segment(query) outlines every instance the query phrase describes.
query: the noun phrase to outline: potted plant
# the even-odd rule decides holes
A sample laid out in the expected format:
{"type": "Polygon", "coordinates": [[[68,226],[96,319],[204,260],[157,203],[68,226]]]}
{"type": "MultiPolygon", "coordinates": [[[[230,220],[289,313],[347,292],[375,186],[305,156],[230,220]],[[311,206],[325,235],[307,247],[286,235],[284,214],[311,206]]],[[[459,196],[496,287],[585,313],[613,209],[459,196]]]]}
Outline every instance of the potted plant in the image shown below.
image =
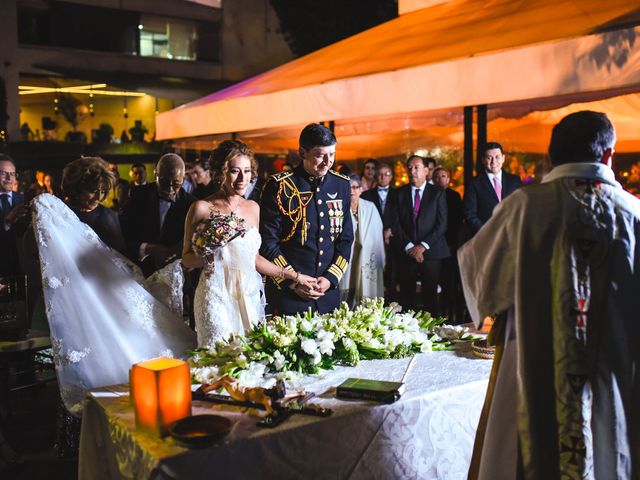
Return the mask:
{"type": "Polygon", "coordinates": [[[59,110],[63,117],[72,127],[72,131],[67,133],[66,140],[73,143],[87,143],[86,133],[76,130],[78,125],[84,118],[88,112],[88,108],[81,101],[69,94],[59,94],[58,103],[59,110]]]}

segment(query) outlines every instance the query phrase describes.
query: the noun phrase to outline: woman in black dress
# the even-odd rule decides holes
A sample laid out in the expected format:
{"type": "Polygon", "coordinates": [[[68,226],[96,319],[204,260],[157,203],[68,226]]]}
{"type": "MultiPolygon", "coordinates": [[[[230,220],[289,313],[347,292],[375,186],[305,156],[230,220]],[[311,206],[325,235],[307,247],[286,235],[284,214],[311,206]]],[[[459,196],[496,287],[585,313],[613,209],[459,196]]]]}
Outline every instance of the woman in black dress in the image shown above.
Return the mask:
{"type": "Polygon", "coordinates": [[[105,161],[98,157],[83,157],[68,164],[63,171],[62,185],[65,201],[82,222],[90,226],[105,244],[114,249],[121,252],[125,249],[125,243],[123,238],[117,213],[105,207],[101,203],[115,183],[116,179],[105,161]]]}

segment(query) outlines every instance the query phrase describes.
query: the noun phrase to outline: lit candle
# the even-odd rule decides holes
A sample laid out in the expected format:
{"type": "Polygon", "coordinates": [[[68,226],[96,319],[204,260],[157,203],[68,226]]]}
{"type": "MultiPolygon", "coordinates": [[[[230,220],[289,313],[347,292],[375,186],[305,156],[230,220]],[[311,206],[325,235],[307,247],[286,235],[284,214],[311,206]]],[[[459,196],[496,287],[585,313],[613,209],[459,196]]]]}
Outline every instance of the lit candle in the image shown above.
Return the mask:
{"type": "Polygon", "coordinates": [[[130,390],[135,412],[136,424],[137,428],[148,431],[160,436],[166,435],[171,424],[180,419],[191,415],[191,401],[190,370],[188,364],[181,360],[161,357],[133,365],[130,375],[130,390]]]}

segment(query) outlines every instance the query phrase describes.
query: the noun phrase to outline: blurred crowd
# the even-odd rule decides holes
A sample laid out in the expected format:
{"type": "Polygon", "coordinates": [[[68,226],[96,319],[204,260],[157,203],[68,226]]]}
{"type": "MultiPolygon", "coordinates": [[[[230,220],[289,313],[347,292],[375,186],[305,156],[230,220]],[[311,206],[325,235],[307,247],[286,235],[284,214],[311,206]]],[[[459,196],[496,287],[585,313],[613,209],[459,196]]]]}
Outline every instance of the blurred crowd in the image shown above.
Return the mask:
{"type": "MultiPolygon", "coordinates": [[[[404,308],[422,308],[439,315],[447,316],[453,324],[467,321],[456,256],[457,247],[476,233],[502,198],[521,186],[519,178],[502,171],[504,152],[498,143],[488,143],[484,158],[485,171],[467,187],[464,202],[459,193],[451,188],[451,173],[434,158],[413,155],[406,160],[410,184],[395,188],[393,166],[373,159],[367,159],[361,172],[352,172],[347,165],[338,163],[333,168],[350,179],[351,189],[350,213],[354,230],[354,241],[349,269],[340,284],[341,298],[353,306],[365,297],[384,296],[386,300],[399,302],[404,308]]],[[[209,197],[219,189],[223,172],[216,172],[209,157],[186,163],[177,154],[166,154],[160,158],[152,172],[142,163],[132,163],[129,172],[130,181],[120,177],[117,165],[108,163],[97,157],[83,157],[67,164],[58,180],[46,171],[18,175],[13,159],[0,154],[0,198],[2,202],[2,260],[0,264],[0,276],[27,274],[33,287],[31,311],[35,308],[39,278],[37,251],[28,238],[30,202],[41,193],[55,195],[67,204],[83,222],[91,226],[106,244],[139,264],[146,276],[180,256],[186,215],[192,202],[209,197]]],[[[265,178],[253,178],[245,197],[259,202],[265,178]]],[[[294,167],[286,162],[281,169],[290,170],[294,167]]]]}

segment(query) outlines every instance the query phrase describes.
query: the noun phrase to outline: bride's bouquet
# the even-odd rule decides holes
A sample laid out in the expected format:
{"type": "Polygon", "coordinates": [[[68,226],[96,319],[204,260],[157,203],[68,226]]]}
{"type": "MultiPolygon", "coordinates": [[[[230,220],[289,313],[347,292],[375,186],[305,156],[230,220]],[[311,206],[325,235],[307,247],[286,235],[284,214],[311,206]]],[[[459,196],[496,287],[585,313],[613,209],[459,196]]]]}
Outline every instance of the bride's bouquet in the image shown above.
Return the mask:
{"type": "Polygon", "coordinates": [[[210,258],[213,253],[219,248],[224,246],[237,237],[242,235],[247,231],[244,219],[232,213],[226,214],[214,215],[198,224],[192,236],[192,246],[194,253],[205,258],[210,258]]]}

